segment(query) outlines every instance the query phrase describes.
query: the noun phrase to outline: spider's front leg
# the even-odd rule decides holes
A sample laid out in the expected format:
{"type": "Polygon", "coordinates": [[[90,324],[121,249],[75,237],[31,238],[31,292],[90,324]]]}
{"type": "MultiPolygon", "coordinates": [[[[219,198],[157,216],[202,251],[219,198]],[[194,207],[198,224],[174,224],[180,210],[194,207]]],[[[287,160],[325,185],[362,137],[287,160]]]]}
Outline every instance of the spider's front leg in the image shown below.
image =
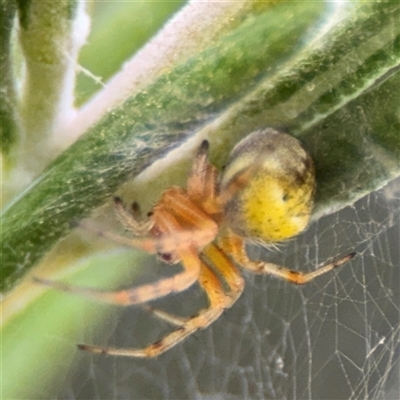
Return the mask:
{"type": "MultiPolygon", "coordinates": [[[[157,282],[130,289],[115,291],[101,291],[96,289],[76,286],[40,278],[34,278],[37,282],[61,291],[78,294],[104,302],[125,305],[139,304],[153,300],[167,295],[171,293],[185,290],[193,284],[198,278],[201,264],[197,254],[198,249],[189,242],[179,245],[174,237],[168,235],[173,233],[179,226],[178,222],[168,211],[158,210],[158,222],[163,224],[161,229],[166,232],[167,236],[161,238],[144,238],[130,239],[118,236],[110,232],[104,232],[98,231],[97,233],[104,237],[115,241],[119,243],[125,244],[153,252],[171,249],[182,263],[185,270],[171,277],[165,278],[157,282]]],[[[83,226],[88,229],[96,231],[90,223],[83,226]]],[[[182,233],[186,232],[180,228],[182,233]]]]}
{"type": "Polygon", "coordinates": [[[155,315],[168,322],[180,327],[157,342],[150,345],[142,349],[126,348],[116,348],[86,345],[84,344],[78,346],[81,350],[108,355],[145,358],[150,357],[156,357],[177,344],[196,331],[207,327],[213,322],[220,317],[224,310],[232,306],[242,292],[244,285],[243,279],[228,257],[218,248],[214,245],[210,245],[205,250],[206,259],[211,263],[218,262],[218,264],[212,264],[224,278],[230,289],[229,293],[225,295],[223,287],[218,277],[208,265],[204,262],[201,263],[201,270],[199,278],[199,283],[206,293],[210,303],[208,308],[201,311],[195,316],[187,319],[174,316],[159,310],[151,310],[155,315]]]}
{"type": "Polygon", "coordinates": [[[218,170],[213,165],[209,163],[208,155],[209,147],[209,141],[204,140],[197,151],[187,183],[187,190],[189,198],[196,202],[198,204],[209,214],[217,213],[220,211],[216,201],[217,195],[217,182],[218,170]]]}
{"type": "Polygon", "coordinates": [[[43,285],[48,286],[61,291],[77,294],[100,301],[108,303],[127,306],[127,305],[140,304],[162,297],[174,292],[179,292],[184,290],[191,286],[198,278],[201,264],[196,250],[192,248],[179,250],[178,254],[184,268],[183,271],[171,277],[162,279],[156,282],[140,286],[135,288],[117,291],[103,291],[92,288],[75,286],[56,281],[35,277],[34,280],[43,285]]]}

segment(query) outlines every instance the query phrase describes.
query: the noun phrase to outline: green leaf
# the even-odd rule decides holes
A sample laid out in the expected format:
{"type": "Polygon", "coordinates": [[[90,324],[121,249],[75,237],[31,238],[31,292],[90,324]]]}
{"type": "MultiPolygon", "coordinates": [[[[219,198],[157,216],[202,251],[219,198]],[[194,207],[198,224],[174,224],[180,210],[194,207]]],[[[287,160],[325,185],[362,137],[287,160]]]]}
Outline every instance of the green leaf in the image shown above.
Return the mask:
{"type": "MultiPolygon", "coordinates": [[[[88,216],[98,207],[106,203],[117,190],[126,190],[128,196],[133,196],[125,186],[131,179],[148,166],[154,173],[142,179],[142,192],[134,194],[135,198],[146,198],[145,208],[155,202],[161,190],[173,183],[184,183],[193,147],[185,144],[206,137],[210,139],[213,162],[221,167],[235,143],[259,126],[272,126],[285,129],[303,140],[310,149],[317,167],[318,190],[316,211],[319,215],[353,202],[362,195],[381,186],[399,173],[399,27],[399,3],[351,3],[333,13],[329,6],[322,2],[306,3],[277,3],[270,8],[245,8],[224,33],[191,58],[180,62],[118,108],[107,113],[100,122],[45,170],[29,188],[12,202],[4,212],[2,223],[2,288],[7,291],[46,254],[70,229],[72,220],[88,216]]],[[[73,345],[81,340],[81,331],[73,325],[78,320],[94,323],[109,316],[109,307],[101,318],[84,301],[51,291],[35,299],[8,321],[3,330],[3,364],[9,368],[1,374],[11,397],[32,396],[33,389],[41,396],[51,393],[53,383],[61,381],[60,357],[70,366],[73,345]],[[75,318],[80,309],[86,318],[75,318]],[[20,373],[21,382],[13,380],[20,373]],[[41,375],[41,383],[34,380],[41,375]]],[[[136,253],[127,256],[125,268],[118,264],[120,253],[100,253],[92,259],[71,265],[68,274],[74,279],[81,268],[86,269],[86,285],[111,288],[119,284],[132,265],[134,272],[145,263],[136,253]]]]}

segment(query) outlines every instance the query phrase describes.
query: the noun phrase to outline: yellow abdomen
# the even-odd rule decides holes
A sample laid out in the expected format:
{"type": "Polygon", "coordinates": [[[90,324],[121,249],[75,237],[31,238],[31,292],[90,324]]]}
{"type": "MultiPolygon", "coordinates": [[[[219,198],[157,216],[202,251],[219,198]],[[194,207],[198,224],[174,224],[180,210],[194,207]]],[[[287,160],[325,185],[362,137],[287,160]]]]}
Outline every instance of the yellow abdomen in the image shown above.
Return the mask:
{"type": "Polygon", "coordinates": [[[278,242],[292,237],[303,231],[309,222],[312,202],[311,197],[312,194],[307,185],[293,186],[293,182],[288,182],[283,178],[278,179],[271,176],[265,176],[253,179],[242,193],[240,197],[241,211],[243,214],[243,232],[249,237],[267,242],[278,242]]]}
{"type": "Polygon", "coordinates": [[[281,241],[293,237],[305,229],[309,221],[312,209],[315,186],[314,166],[311,158],[297,139],[271,128],[267,128],[253,133],[239,143],[233,150],[221,181],[220,191],[231,193],[231,199],[225,204],[224,217],[225,224],[238,235],[257,241],[262,241],[268,243],[281,241]]]}

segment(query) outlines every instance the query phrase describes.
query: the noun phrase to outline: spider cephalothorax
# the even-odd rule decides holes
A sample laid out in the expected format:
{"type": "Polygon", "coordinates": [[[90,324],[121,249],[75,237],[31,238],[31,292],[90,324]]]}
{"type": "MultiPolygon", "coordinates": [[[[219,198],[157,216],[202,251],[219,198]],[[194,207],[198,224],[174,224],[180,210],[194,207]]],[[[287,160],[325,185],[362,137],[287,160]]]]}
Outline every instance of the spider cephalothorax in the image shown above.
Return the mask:
{"type": "Polygon", "coordinates": [[[175,276],[127,290],[108,292],[76,287],[61,283],[37,278],[40,283],[65,291],[81,294],[107,302],[123,305],[141,304],[186,289],[197,281],[207,294],[210,306],[191,318],[186,319],[157,310],[151,309],[154,314],[179,328],[157,342],[142,349],[124,349],[86,345],[78,345],[81,349],[97,353],[136,357],[154,357],[172,347],[197,330],[208,326],[238,299],[243,290],[244,282],[237,265],[257,273],[271,274],[296,284],[306,283],[351,259],[354,253],[308,273],[294,271],[272,263],[250,260],[245,250],[245,241],[250,240],[267,243],[273,243],[293,237],[305,229],[310,218],[315,188],[314,166],[311,158],[297,139],[270,127],[253,132],[235,146],[222,175],[208,160],[208,141],[203,141],[197,152],[185,189],[176,186],[166,190],[145,220],[139,220],[136,215],[137,205],[128,211],[120,198],[115,198],[116,211],[120,220],[136,237],[131,239],[108,232],[97,231],[91,224],[82,222],[81,226],[111,240],[159,255],[166,263],[181,262],[183,270],[175,276]],[[224,288],[221,279],[227,284],[228,292],[224,288]]]}

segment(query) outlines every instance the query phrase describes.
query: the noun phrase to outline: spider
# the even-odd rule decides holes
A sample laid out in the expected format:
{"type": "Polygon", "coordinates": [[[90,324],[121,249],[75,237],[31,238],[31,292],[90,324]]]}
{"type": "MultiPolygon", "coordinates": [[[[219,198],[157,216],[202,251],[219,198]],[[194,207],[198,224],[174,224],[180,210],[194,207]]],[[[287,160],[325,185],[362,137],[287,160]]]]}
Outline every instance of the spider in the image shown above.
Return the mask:
{"type": "Polygon", "coordinates": [[[239,298],[244,288],[244,282],[237,265],[258,274],[270,274],[295,284],[305,284],[341,265],[354,257],[355,252],[307,273],[299,272],[269,262],[249,260],[245,248],[245,242],[274,243],[291,238],[305,229],[310,219],[315,188],[314,162],[297,139],[271,128],[265,128],[251,133],[234,147],[224,171],[219,178],[218,170],[208,160],[209,143],[205,139],[198,149],[187,182],[187,188],[171,187],[165,191],[146,219],[138,218],[138,206],[134,202],[131,209],[126,208],[119,196],[113,199],[119,221],[137,237],[129,238],[98,230],[89,223],[80,222],[82,227],[95,232],[102,237],[158,255],[166,263],[181,263],[184,269],[174,276],[127,290],[107,291],[72,286],[59,282],[36,278],[39,283],[64,291],[76,293],[106,302],[125,306],[145,303],[173,293],[183,291],[198,281],[208,298],[210,305],[191,318],[179,317],[148,307],[156,316],[177,327],[159,341],[142,348],[117,348],[80,344],[79,348],[90,352],[129,357],[155,357],[168,350],[199,329],[207,327],[239,298]],[[221,279],[225,282],[227,290],[223,285],[221,279]]]}

